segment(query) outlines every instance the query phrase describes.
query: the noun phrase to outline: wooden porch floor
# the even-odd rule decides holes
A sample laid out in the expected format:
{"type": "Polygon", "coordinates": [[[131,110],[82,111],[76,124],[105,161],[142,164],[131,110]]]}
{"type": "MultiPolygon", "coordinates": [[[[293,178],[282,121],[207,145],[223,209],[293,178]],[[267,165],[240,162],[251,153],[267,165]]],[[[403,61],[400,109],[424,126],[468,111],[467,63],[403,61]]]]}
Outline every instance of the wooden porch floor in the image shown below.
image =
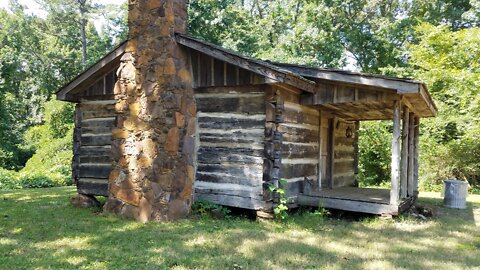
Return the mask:
{"type": "Polygon", "coordinates": [[[416,199],[414,197],[401,201],[399,205],[390,205],[390,190],[386,189],[358,188],[354,187],[338,187],[340,188],[328,189],[322,189],[322,190],[299,195],[298,200],[298,205],[304,205],[328,208],[349,211],[366,213],[396,215],[408,209],[416,199]]]}

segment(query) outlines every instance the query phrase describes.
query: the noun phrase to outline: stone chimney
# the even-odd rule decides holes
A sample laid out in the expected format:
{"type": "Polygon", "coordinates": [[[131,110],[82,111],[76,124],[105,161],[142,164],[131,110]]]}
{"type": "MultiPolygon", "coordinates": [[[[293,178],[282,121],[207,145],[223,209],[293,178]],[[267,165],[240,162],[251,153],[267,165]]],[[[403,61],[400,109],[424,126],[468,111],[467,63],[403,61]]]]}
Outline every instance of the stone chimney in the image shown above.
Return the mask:
{"type": "Polygon", "coordinates": [[[115,88],[117,125],[113,132],[112,154],[113,160],[113,168],[109,178],[109,198],[104,209],[142,222],[175,220],[186,216],[189,212],[192,201],[194,174],[194,157],[196,109],[192,86],[192,78],[186,51],[177,44],[174,37],[175,32],[184,33],[186,29],[188,0],[129,0],[129,38],[126,51],[121,60],[121,65],[117,73],[119,79],[115,88]]]}

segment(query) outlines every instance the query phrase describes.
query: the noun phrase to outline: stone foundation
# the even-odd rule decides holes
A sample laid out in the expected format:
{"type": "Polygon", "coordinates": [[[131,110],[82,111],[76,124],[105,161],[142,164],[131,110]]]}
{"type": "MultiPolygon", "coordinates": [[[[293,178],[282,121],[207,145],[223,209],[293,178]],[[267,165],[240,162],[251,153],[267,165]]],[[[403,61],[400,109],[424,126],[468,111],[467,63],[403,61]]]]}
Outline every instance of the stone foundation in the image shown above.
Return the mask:
{"type": "Polygon", "coordinates": [[[129,0],[129,39],[126,52],[121,61],[121,65],[117,73],[119,79],[114,90],[116,102],[117,126],[113,131],[112,153],[113,159],[113,168],[109,178],[109,198],[104,209],[141,222],[175,220],[186,216],[189,212],[192,201],[194,174],[194,158],[196,107],[192,86],[192,77],[186,52],[175,41],[174,32],[185,32],[187,19],[187,0],[129,0]]]}

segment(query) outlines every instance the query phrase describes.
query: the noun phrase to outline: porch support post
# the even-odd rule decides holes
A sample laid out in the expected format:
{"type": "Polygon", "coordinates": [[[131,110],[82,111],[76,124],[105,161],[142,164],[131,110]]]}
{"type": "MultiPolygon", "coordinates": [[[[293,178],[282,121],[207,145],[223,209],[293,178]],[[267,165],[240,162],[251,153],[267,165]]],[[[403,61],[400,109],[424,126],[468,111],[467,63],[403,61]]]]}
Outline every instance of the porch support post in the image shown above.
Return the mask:
{"type": "Polygon", "coordinates": [[[329,173],[329,179],[328,188],[333,189],[335,185],[334,179],[335,165],[334,167],[335,157],[334,153],[335,149],[335,146],[334,148],[335,142],[335,134],[336,118],[334,115],[333,118],[328,120],[330,121],[329,128],[329,138],[328,145],[329,165],[329,169],[328,167],[329,173]]]}
{"type": "Polygon", "coordinates": [[[419,117],[415,117],[414,124],[415,125],[414,130],[414,151],[413,155],[414,159],[413,166],[413,192],[414,196],[418,196],[418,192],[419,174],[419,140],[420,132],[419,134],[420,123],[420,119],[419,117]]]}
{"type": "Polygon", "coordinates": [[[400,100],[394,101],[393,114],[393,133],[392,144],[391,177],[390,205],[398,205],[399,197],[399,191],[400,169],[400,148],[401,126],[401,104],[400,100]]]}
{"type": "Polygon", "coordinates": [[[414,151],[415,129],[415,117],[414,113],[410,113],[409,120],[409,126],[408,147],[408,171],[407,192],[407,196],[410,197],[414,196],[414,182],[413,177],[414,179],[414,151]]]}
{"type": "Polygon", "coordinates": [[[402,137],[401,160],[401,165],[400,186],[400,197],[403,199],[407,198],[408,170],[408,148],[409,126],[409,110],[407,106],[403,106],[403,115],[402,120],[403,124],[402,131],[402,137]]]}
{"type": "Polygon", "coordinates": [[[323,144],[323,140],[326,138],[323,138],[322,133],[322,118],[323,114],[321,110],[319,110],[319,132],[318,136],[319,140],[318,164],[318,177],[317,190],[315,191],[320,191],[322,188],[322,181],[326,180],[325,179],[325,177],[322,173],[323,167],[322,158],[323,148],[322,150],[323,144]]]}

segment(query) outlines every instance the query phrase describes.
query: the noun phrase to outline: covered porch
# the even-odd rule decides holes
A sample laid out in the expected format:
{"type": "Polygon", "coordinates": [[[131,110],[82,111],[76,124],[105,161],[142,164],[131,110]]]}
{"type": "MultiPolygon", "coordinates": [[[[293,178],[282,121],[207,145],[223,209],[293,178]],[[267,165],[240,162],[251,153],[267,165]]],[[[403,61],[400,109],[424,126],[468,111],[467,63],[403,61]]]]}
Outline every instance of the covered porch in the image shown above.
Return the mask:
{"type": "MultiPolygon", "coordinates": [[[[341,83],[315,78],[321,87],[317,94],[304,96],[303,104],[313,106],[332,116],[334,122],[337,117],[345,121],[354,122],[357,128],[355,132],[358,140],[358,134],[357,130],[362,121],[381,120],[388,120],[393,121],[391,148],[391,189],[361,188],[350,185],[346,186],[339,186],[335,184],[334,176],[335,166],[334,162],[329,163],[329,168],[314,181],[306,179],[303,186],[303,193],[299,194],[297,201],[299,205],[304,205],[383,215],[397,215],[406,210],[414,203],[418,195],[418,179],[419,163],[418,158],[419,132],[420,118],[436,116],[437,112],[435,105],[423,84],[415,81],[394,81],[384,78],[361,78],[355,83],[346,83],[343,77],[341,83]]],[[[332,155],[335,155],[333,142],[329,141],[328,146],[332,155]]],[[[349,78],[363,75],[350,74],[349,78]]],[[[358,154],[358,142],[355,146],[358,154]]]]}
{"type": "Polygon", "coordinates": [[[411,205],[415,202],[416,196],[411,196],[404,198],[393,204],[390,201],[390,190],[386,189],[347,187],[339,187],[331,189],[323,189],[301,194],[298,198],[298,204],[309,206],[343,210],[348,211],[365,213],[383,215],[396,215],[410,208],[411,205]]]}

